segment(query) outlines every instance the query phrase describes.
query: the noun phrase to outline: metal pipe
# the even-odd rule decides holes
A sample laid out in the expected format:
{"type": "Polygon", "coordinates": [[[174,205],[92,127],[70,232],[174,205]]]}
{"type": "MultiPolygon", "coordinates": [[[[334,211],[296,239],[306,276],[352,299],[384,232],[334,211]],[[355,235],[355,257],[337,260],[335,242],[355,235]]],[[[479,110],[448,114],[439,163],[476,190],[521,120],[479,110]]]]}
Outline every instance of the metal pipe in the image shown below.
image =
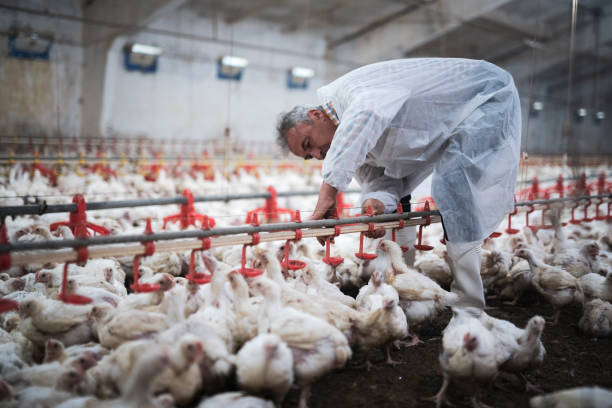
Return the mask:
{"type": "MultiPolygon", "coordinates": [[[[179,204],[180,205],[187,203],[187,199],[181,196],[161,198],[123,200],[113,201],[107,201],[91,202],[87,203],[87,210],[102,210],[159,205],[179,204]]],[[[74,212],[78,209],[75,203],[65,204],[47,204],[44,200],[41,203],[18,206],[4,206],[0,207],[0,220],[7,216],[30,215],[39,215],[51,213],[74,212]]],[[[246,199],[272,198],[269,192],[261,193],[248,193],[225,195],[194,196],[194,202],[201,202],[228,201],[246,199]]],[[[298,191],[288,191],[276,193],[278,197],[283,197],[313,195],[318,195],[319,191],[311,190],[300,190],[298,191]]],[[[345,192],[347,193],[355,193],[361,191],[352,189],[345,192]]]]}
{"type": "Polygon", "coordinates": [[[249,234],[265,232],[272,232],[310,228],[333,227],[337,225],[341,225],[372,222],[377,223],[395,221],[400,219],[421,218],[428,216],[439,215],[438,210],[426,212],[425,211],[417,212],[386,214],[371,216],[362,216],[345,218],[285,223],[276,223],[257,226],[242,226],[218,228],[207,230],[196,230],[167,232],[148,234],[134,234],[114,236],[98,236],[87,239],[63,239],[47,241],[29,242],[10,244],[0,244],[0,253],[4,252],[51,249],[87,247],[91,246],[152,241],[163,241],[181,239],[198,238],[242,234],[249,234]]]}

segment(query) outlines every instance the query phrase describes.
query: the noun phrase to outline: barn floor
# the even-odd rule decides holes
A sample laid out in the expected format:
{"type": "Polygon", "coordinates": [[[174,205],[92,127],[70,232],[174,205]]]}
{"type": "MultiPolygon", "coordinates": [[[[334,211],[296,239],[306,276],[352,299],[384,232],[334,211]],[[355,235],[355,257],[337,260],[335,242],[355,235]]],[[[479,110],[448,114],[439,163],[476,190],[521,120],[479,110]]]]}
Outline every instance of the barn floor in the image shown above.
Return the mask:
{"type": "MultiPolygon", "coordinates": [[[[449,310],[433,324],[424,326],[421,332],[421,338],[426,343],[391,353],[393,358],[404,363],[393,367],[385,364],[384,349],[377,349],[372,354],[372,362],[376,364],[369,372],[360,367],[364,357],[363,353],[356,352],[345,368],[334,372],[322,378],[314,385],[309,403],[309,408],[338,407],[434,407],[434,403],[421,399],[436,394],[442,383],[438,360],[441,347],[441,332],[452,316],[449,310]]],[[[563,308],[559,325],[552,327],[547,325],[543,335],[543,340],[547,353],[543,366],[529,376],[532,383],[547,392],[579,386],[597,385],[612,389],[612,338],[590,339],[581,334],[577,325],[582,314],[580,305],[563,308]]],[[[488,305],[494,308],[487,311],[490,315],[508,320],[523,328],[531,316],[538,314],[548,317],[552,314],[552,308],[534,293],[526,293],[516,306],[507,305],[498,300],[489,300],[488,305]]],[[[501,374],[496,381],[505,391],[494,385],[483,388],[483,403],[493,407],[528,407],[529,398],[536,394],[525,392],[520,382],[512,375],[501,374]]],[[[449,400],[460,407],[470,407],[468,394],[456,385],[450,385],[449,400]]],[[[284,407],[296,407],[299,397],[299,389],[292,389],[285,400],[284,407]]]]}

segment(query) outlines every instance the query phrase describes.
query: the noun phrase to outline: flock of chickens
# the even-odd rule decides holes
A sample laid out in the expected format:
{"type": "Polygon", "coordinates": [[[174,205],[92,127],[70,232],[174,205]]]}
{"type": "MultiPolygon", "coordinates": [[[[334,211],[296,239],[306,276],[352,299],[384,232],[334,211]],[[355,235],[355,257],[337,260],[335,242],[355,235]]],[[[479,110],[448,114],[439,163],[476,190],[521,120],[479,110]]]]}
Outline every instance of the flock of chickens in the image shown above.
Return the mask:
{"type": "MultiPolygon", "coordinates": [[[[73,305],[58,300],[64,264],[30,265],[8,269],[0,275],[0,296],[19,302],[18,310],[0,314],[0,405],[8,407],[280,407],[292,385],[300,388],[299,407],[307,407],[312,384],[322,376],[345,365],[356,349],[365,353],[364,370],[371,370],[369,352],[379,347],[386,348],[387,364],[396,364],[390,353],[390,348],[418,346],[420,325],[436,318],[455,301],[456,295],[448,290],[452,279],[443,244],[437,243],[443,232],[440,225],[427,227],[423,238],[436,246],[432,252],[418,252],[413,266],[405,262],[402,248],[390,239],[368,240],[364,249],[379,256],[369,261],[355,256],[359,237],[354,234],[336,237],[331,251],[345,261],[336,267],[323,262],[325,252],[313,238],[291,243],[290,258],[305,261],[306,267],[294,271],[281,266],[287,243],[269,243],[247,248],[248,264],[264,273],[250,278],[236,272],[241,263],[241,247],[218,247],[194,257],[196,272],[211,274],[211,282],[201,285],[184,277],[190,265],[190,253],[159,253],[140,259],[139,282],[157,284],[160,289],[142,294],[127,291],[132,274],[132,258],[93,259],[82,265],[70,265],[67,291],[94,299],[90,305],[73,305]],[[355,298],[345,294],[348,289],[359,292],[355,298]]],[[[481,272],[487,297],[496,296],[514,305],[526,290],[535,290],[554,307],[550,324],[556,324],[564,306],[576,302],[584,306],[579,328],[592,337],[612,335],[612,233],[609,222],[562,226],[560,213],[551,213],[551,229],[529,230],[484,241],[481,272]]],[[[513,373],[523,380],[526,390],[537,391],[537,384],[530,384],[527,375],[544,361],[546,353],[541,337],[546,325],[544,317],[534,315],[523,329],[483,312],[478,319],[458,310],[443,332],[440,361],[444,385],[433,399],[439,407],[445,403],[450,384],[467,384],[474,406],[480,405],[480,386],[493,381],[499,372],[513,373]]],[[[110,181],[93,174],[79,179],[71,174],[59,178],[57,188],[51,190],[38,173],[32,179],[15,166],[2,180],[3,197],[29,194],[44,186],[45,194],[61,194],[94,184],[111,199],[119,190],[144,189],[135,175],[110,181]]],[[[66,215],[48,215],[6,219],[11,242],[72,238],[72,232],[64,226],[51,233],[48,225],[66,215]]],[[[139,210],[112,210],[88,215],[117,234],[142,232],[144,217],[153,217],[154,229],[172,209],[158,207],[139,210]]],[[[565,406],[609,406],[612,393],[601,388],[571,390],[531,399],[532,407],[565,406]]],[[[171,180],[161,172],[157,181],[148,185],[157,193],[142,196],[163,195],[169,189],[181,190],[187,184],[195,191],[221,189],[223,185],[201,179],[171,180]]],[[[207,205],[206,212],[219,216],[217,225],[232,224],[248,203],[230,207],[207,205]]],[[[234,191],[253,189],[267,182],[245,174],[236,177],[234,191]]],[[[304,186],[304,177],[287,173],[283,190],[304,186]]]]}

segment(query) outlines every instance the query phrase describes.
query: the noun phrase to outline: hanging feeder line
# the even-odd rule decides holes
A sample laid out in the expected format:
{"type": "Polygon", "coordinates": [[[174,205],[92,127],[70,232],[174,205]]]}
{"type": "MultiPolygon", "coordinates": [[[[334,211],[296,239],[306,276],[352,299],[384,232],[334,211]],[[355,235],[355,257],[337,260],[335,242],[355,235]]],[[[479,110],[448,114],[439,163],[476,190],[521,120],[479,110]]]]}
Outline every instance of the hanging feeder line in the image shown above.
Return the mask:
{"type": "Polygon", "coordinates": [[[212,237],[210,247],[253,244],[253,234],[259,234],[259,242],[267,242],[300,238],[294,230],[302,229],[302,238],[336,235],[336,225],[341,226],[340,230],[341,234],[369,231],[368,223],[374,223],[374,228],[390,229],[399,227],[398,219],[405,219],[405,226],[416,226],[426,222],[424,217],[431,216],[431,222],[440,222],[439,212],[432,211],[428,213],[422,212],[377,215],[370,217],[366,216],[310,221],[298,223],[283,223],[219,228],[207,230],[197,230],[115,236],[98,236],[86,239],[29,242],[10,244],[0,244],[0,254],[10,253],[10,259],[3,263],[5,267],[41,262],[67,262],[76,260],[76,251],[68,248],[88,247],[90,258],[119,257],[147,254],[143,243],[156,240],[155,252],[178,252],[202,248],[202,238],[212,237]],[[47,250],[34,253],[28,252],[34,250],[47,250]],[[236,236],[238,234],[249,234],[236,236]]]}
{"type": "MultiPolygon", "coordinates": [[[[74,262],[79,260],[77,251],[69,248],[89,247],[89,258],[97,258],[142,255],[146,254],[145,246],[134,242],[161,241],[156,243],[156,252],[177,252],[202,248],[202,239],[212,237],[209,247],[216,247],[232,245],[246,245],[254,243],[254,234],[258,234],[258,243],[299,238],[295,231],[302,229],[302,238],[336,236],[339,227],[341,234],[363,232],[375,229],[391,229],[400,227],[399,219],[405,220],[404,226],[414,226],[428,224],[426,217],[431,217],[431,223],[440,222],[439,211],[417,212],[320,220],[297,223],[281,223],[252,226],[229,227],[206,230],[198,230],[116,236],[98,236],[86,239],[29,242],[10,244],[0,243],[0,254],[4,255],[3,267],[49,262],[74,262]],[[50,250],[46,252],[29,253],[23,251],[50,250]],[[248,234],[250,235],[232,236],[238,234],[248,234]],[[133,245],[113,245],[130,243],[133,245]]],[[[529,206],[540,206],[539,209],[558,206],[565,202],[576,202],[600,199],[612,204],[612,193],[604,195],[534,201],[516,203],[516,212],[529,211],[529,206]]],[[[608,205],[608,219],[610,210],[608,205]]]]}

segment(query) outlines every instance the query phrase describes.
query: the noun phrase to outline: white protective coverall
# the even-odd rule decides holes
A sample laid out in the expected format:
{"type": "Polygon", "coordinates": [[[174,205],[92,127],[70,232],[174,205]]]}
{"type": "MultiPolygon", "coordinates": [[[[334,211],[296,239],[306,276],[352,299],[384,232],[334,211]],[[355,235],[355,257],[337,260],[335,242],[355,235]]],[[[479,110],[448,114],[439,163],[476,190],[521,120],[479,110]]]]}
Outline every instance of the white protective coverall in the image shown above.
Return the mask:
{"type": "Polygon", "coordinates": [[[521,118],[519,97],[510,74],[498,67],[485,61],[461,59],[423,58],[394,60],[367,65],[350,72],[316,91],[321,105],[329,104],[338,116],[339,124],[323,163],[322,174],[323,180],[340,191],[345,190],[353,177],[360,182],[363,192],[362,201],[373,197],[384,203],[386,212],[393,212],[400,198],[407,195],[433,172],[432,196],[442,216],[447,236],[447,247],[454,278],[452,289],[460,298],[457,306],[479,315],[485,304],[480,275],[480,249],[482,240],[495,230],[507,212],[512,211],[520,149],[521,118]]]}

